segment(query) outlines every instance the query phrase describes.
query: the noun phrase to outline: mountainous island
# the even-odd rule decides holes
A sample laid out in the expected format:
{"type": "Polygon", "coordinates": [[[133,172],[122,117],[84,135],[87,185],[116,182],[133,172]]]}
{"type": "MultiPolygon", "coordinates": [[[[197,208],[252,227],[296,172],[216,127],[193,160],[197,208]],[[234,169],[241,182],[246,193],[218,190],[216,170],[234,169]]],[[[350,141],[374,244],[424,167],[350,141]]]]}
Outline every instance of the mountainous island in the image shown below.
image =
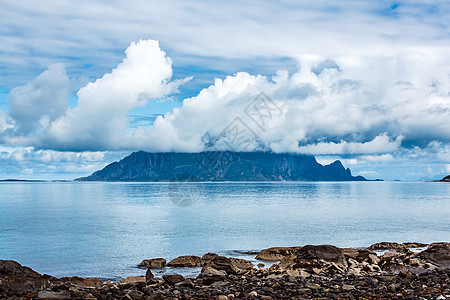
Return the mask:
{"type": "Polygon", "coordinates": [[[111,163],[101,170],[94,172],[91,176],[75,179],[79,181],[366,181],[363,176],[352,176],[350,170],[345,168],[339,160],[327,165],[320,165],[312,155],[280,154],[268,152],[246,152],[214,151],[195,153],[152,153],[141,151],[130,154],[118,162],[111,163]]]}

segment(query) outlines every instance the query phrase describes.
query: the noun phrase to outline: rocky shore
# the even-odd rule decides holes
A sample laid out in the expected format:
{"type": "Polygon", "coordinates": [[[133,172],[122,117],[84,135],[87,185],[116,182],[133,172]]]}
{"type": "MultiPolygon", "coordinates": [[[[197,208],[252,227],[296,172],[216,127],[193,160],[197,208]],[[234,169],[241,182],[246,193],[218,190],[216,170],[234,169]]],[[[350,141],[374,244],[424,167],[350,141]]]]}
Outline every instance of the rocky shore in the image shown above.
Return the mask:
{"type": "Polygon", "coordinates": [[[68,277],[58,278],[47,275],[42,275],[13,261],[0,260],[0,299],[173,299],[370,299],[450,299],[450,243],[434,243],[427,245],[416,243],[378,243],[364,249],[340,248],[329,245],[308,245],[300,247],[276,247],[262,250],[255,254],[258,260],[276,262],[267,268],[263,262],[255,266],[252,262],[242,259],[226,257],[211,253],[201,256],[184,256],[176,258],[168,263],[162,258],[146,259],[141,262],[140,267],[147,268],[146,276],[128,277],[117,283],[91,278],[68,277]],[[176,267],[202,267],[201,272],[196,278],[173,274],[156,277],[154,269],[164,268],[166,265],[176,267]],[[419,247],[426,247],[424,251],[414,252],[409,249],[419,247]]]}

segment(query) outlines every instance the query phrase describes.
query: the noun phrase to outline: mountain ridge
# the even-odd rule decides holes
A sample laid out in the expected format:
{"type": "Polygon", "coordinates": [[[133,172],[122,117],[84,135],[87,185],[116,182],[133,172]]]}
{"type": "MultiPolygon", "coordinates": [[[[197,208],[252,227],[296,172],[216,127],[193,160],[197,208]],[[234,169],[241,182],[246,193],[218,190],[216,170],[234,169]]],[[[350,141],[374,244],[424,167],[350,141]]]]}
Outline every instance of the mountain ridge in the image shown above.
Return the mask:
{"type": "Polygon", "coordinates": [[[109,164],[102,169],[95,172],[89,176],[75,179],[77,181],[191,181],[367,181],[363,176],[352,176],[350,169],[346,169],[339,160],[325,166],[318,163],[313,155],[281,154],[269,152],[244,152],[216,151],[193,153],[182,153],[170,152],[154,153],[139,151],[133,153],[119,161],[109,164]]]}

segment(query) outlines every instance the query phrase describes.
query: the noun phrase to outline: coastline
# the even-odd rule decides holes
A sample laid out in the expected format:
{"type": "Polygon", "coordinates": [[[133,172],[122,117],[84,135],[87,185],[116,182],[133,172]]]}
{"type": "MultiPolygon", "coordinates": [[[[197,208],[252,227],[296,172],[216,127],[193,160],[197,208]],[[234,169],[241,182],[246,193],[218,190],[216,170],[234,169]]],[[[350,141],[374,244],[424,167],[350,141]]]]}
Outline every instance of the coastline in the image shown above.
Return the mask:
{"type": "Polygon", "coordinates": [[[0,299],[167,299],[281,299],[298,298],[309,299],[313,298],[326,299],[334,298],[341,299],[365,298],[378,299],[415,299],[421,297],[428,299],[450,299],[450,243],[443,242],[426,245],[418,243],[384,243],[375,244],[364,249],[350,248],[340,248],[329,245],[286,247],[274,247],[246,254],[268,263],[255,265],[246,259],[221,256],[213,253],[207,253],[202,256],[181,256],[167,263],[164,258],[149,258],[142,261],[140,265],[146,275],[123,278],[119,282],[103,281],[96,278],[64,277],[58,278],[48,275],[42,275],[13,261],[0,260],[0,299]],[[164,270],[165,266],[183,268],[201,268],[200,274],[195,277],[187,277],[177,274],[166,274],[164,270]]]}

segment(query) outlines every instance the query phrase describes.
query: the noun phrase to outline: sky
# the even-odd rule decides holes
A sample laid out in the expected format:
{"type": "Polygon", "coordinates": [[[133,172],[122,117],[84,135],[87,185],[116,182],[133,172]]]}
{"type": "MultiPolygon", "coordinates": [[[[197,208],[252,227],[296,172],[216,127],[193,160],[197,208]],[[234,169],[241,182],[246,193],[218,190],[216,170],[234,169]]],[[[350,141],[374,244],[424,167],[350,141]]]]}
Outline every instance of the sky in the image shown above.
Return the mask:
{"type": "Polygon", "coordinates": [[[305,1],[118,1],[88,0],[70,1],[0,0],[2,15],[0,22],[0,179],[12,178],[54,180],[85,176],[137,150],[192,152],[215,150],[265,151],[314,155],[320,163],[328,164],[338,159],[356,175],[387,180],[425,180],[441,178],[450,173],[450,3],[446,1],[335,1],[327,0],[305,1]],[[232,130],[251,132],[250,142],[238,149],[229,143],[232,130]]]}

